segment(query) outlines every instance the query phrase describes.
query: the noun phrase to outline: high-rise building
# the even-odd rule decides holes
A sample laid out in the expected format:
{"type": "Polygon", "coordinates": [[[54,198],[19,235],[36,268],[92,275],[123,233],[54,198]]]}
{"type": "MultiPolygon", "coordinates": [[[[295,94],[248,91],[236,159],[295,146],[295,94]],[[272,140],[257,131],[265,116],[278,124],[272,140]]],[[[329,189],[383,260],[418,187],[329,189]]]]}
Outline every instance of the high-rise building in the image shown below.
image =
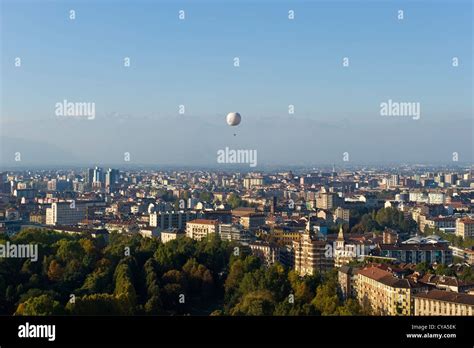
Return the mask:
{"type": "Polygon", "coordinates": [[[293,241],[294,259],[294,269],[300,276],[311,275],[331,269],[334,263],[333,260],[332,255],[326,255],[326,242],[322,240],[318,240],[314,235],[307,231],[301,234],[301,238],[297,241],[293,241]]]}
{"type": "Polygon", "coordinates": [[[109,168],[105,174],[105,186],[112,189],[115,188],[118,183],[119,179],[119,172],[117,169],[113,169],[109,168]]]}
{"type": "Polygon", "coordinates": [[[91,187],[94,181],[94,169],[92,168],[88,168],[85,173],[85,182],[88,187],[91,187]]]}
{"type": "Polygon", "coordinates": [[[93,174],[93,184],[102,183],[104,182],[104,176],[103,169],[98,167],[95,167],[93,174]]]}
{"type": "Polygon", "coordinates": [[[273,196],[271,200],[270,211],[270,212],[272,215],[275,214],[275,213],[277,209],[277,197],[275,196],[273,196]]]}

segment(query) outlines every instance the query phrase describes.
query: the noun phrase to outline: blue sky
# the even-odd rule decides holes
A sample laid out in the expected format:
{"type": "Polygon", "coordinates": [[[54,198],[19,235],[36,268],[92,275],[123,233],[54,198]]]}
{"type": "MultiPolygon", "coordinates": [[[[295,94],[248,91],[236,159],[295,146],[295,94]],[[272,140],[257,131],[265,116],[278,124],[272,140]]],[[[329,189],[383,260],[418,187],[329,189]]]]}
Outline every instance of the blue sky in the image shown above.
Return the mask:
{"type": "Polygon", "coordinates": [[[138,164],[215,164],[216,150],[226,147],[258,149],[260,162],[266,164],[298,164],[339,163],[347,150],[354,162],[375,163],[387,160],[405,162],[449,162],[453,151],[459,152],[461,160],[472,161],[473,144],[472,117],[472,2],[468,0],[430,1],[91,1],[23,1],[1,0],[1,16],[2,148],[2,162],[9,163],[16,148],[25,153],[23,161],[39,161],[46,164],[66,162],[79,163],[121,162],[123,151],[130,151],[138,164]],[[96,102],[97,118],[91,121],[59,120],[54,114],[54,104],[63,100],[96,102]],[[378,105],[387,99],[421,102],[421,120],[381,118],[378,105]],[[244,120],[237,130],[227,128],[223,119],[229,111],[240,111],[244,120]],[[22,57],[22,68],[14,68],[14,57],[22,57]],[[123,57],[131,57],[131,68],[123,68],[123,57]],[[460,67],[451,67],[451,57],[459,57],[460,67]],[[350,67],[342,68],[342,57],[350,57],[350,67]],[[187,13],[184,22],[177,18],[181,8],[187,13]],[[186,106],[186,115],[178,115],[179,104],[186,106]],[[240,68],[233,67],[233,57],[240,57],[240,68]],[[295,115],[288,115],[288,104],[295,105],[295,115]],[[398,9],[404,10],[404,21],[397,20],[398,9]],[[69,20],[68,11],[76,10],[76,20],[69,20]],[[295,20],[288,20],[289,9],[295,10],[295,20]]]}

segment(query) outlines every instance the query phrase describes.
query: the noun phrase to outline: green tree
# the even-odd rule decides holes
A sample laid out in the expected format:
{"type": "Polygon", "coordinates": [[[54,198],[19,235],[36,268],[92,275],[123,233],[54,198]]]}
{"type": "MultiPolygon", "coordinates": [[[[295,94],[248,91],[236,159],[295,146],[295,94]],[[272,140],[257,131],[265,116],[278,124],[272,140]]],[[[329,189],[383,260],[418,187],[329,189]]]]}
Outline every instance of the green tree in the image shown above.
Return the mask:
{"type": "Polygon", "coordinates": [[[66,309],[67,313],[75,315],[115,315],[128,314],[127,310],[124,314],[123,312],[121,304],[117,298],[111,294],[100,293],[83,296],[76,298],[74,302],[67,302],[66,309]]]}
{"type": "Polygon", "coordinates": [[[242,206],[242,199],[237,194],[233,193],[231,193],[227,198],[227,202],[231,207],[233,209],[237,208],[241,206],[242,206]]]}
{"type": "Polygon", "coordinates": [[[248,293],[243,297],[242,301],[237,304],[231,311],[231,315],[259,316],[269,316],[273,314],[275,308],[275,304],[272,293],[267,290],[261,290],[248,293]]]}
{"type": "Polygon", "coordinates": [[[18,305],[15,315],[34,316],[46,316],[63,314],[63,309],[60,303],[52,298],[51,296],[45,294],[37,297],[32,297],[18,305]]]}
{"type": "Polygon", "coordinates": [[[125,259],[116,267],[114,275],[115,285],[114,295],[119,302],[122,313],[127,314],[133,314],[135,310],[137,295],[133,284],[132,277],[132,273],[129,265],[125,259]]]}

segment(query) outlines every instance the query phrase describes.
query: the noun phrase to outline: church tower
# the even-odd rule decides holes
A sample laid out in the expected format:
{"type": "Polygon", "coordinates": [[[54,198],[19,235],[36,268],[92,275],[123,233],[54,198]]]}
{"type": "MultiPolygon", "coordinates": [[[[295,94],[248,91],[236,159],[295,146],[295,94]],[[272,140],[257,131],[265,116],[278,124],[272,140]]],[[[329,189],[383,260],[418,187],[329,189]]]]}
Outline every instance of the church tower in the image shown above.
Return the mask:
{"type": "Polygon", "coordinates": [[[338,236],[336,240],[336,249],[344,249],[345,240],[344,239],[344,234],[342,224],[341,224],[339,229],[338,236]]]}

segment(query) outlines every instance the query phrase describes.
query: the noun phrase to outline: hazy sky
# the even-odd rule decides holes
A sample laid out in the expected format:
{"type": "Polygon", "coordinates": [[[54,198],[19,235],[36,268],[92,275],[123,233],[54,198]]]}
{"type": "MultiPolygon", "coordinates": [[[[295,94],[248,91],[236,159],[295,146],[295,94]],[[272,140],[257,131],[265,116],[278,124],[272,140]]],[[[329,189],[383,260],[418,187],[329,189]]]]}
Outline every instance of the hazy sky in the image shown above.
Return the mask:
{"type": "Polygon", "coordinates": [[[472,2],[468,0],[421,1],[298,1],[35,1],[1,0],[1,165],[10,165],[123,163],[127,151],[133,164],[216,165],[217,151],[225,148],[258,150],[258,165],[343,163],[344,152],[348,153],[350,163],[435,162],[452,163],[453,152],[457,152],[461,161],[472,162],[473,146],[472,2]],[[95,103],[95,119],[55,115],[55,104],[64,100],[95,103]],[[390,99],[396,102],[418,102],[421,109],[420,118],[380,116],[380,104],[390,99]],[[241,112],[242,124],[236,127],[226,126],[225,115],[232,111],[241,112]],[[131,67],[124,67],[124,57],[130,57],[131,67]],[[452,57],[458,57],[459,67],[452,67],[452,57]],[[397,19],[399,9],[404,10],[404,20],[397,19]],[[349,67],[343,67],[343,57],[349,57],[349,67]],[[180,9],[185,11],[185,21],[178,18],[180,9]],[[288,19],[288,10],[294,10],[295,19],[288,19]],[[21,163],[14,162],[17,151],[21,154],[21,163]],[[240,58],[240,67],[234,67],[234,57],[240,58]],[[288,114],[289,104],[294,105],[295,114],[288,114]],[[70,10],[74,10],[77,18],[69,20],[70,10]],[[16,57],[21,58],[21,67],[14,66],[16,57]],[[179,114],[179,105],[185,105],[185,114],[179,114]]]}

